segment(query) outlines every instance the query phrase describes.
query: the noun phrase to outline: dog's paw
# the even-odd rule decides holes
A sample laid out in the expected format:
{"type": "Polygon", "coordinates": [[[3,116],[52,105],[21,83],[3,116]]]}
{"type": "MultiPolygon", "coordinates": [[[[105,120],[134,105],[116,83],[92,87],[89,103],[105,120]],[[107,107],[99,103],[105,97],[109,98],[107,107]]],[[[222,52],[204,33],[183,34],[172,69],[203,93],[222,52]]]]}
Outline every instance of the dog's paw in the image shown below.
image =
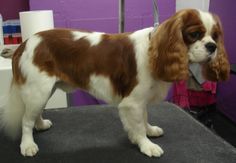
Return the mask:
{"type": "Polygon", "coordinates": [[[163,129],[157,126],[154,126],[148,125],[147,130],[147,135],[151,137],[158,137],[163,135],[164,133],[163,129]]]}
{"type": "Polygon", "coordinates": [[[45,119],[41,121],[40,122],[35,124],[35,129],[39,131],[43,130],[47,130],[48,129],[52,126],[52,122],[50,120],[46,119],[45,119]]]}
{"type": "Polygon", "coordinates": [[[24,156],[28,156],[32,157],[32,156],[36,155],[36,154],[39,150],[37,144],[36,144],[33,142],[27,142],[25,143],[21,143],[20,147],[21,151],[21,154],[24,156]]]}
{"type": "Polygon", "coordinates": [[[143,141],[140,145],[140,151],[146,155],[150,157],[159,157],[165,152],[160,148],[162,147],[160,147],[156,144],[152,143],[151,141],[147,139],[148,140],[143,141]]]}

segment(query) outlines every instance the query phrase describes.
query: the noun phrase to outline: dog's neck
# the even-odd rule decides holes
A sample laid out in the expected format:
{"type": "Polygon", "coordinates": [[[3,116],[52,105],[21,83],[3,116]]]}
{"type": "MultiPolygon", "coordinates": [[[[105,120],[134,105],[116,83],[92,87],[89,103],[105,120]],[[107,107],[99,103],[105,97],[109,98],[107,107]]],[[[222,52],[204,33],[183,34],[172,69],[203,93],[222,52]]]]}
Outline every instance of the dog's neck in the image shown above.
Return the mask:
{"type": "Polygon", "coordinates": [[[149,39],[150,41],[155,34],[156,33],[159,26],[159,24],[155,24],[152,31],[151,31],[149,35],[149,39]]]}

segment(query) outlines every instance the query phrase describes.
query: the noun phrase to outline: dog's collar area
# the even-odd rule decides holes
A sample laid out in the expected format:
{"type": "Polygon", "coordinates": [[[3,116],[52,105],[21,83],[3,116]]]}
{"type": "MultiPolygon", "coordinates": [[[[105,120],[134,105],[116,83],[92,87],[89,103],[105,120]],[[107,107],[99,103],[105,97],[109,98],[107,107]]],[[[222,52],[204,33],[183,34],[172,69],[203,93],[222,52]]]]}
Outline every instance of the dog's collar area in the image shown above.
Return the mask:
{"type": "Polygon", "coordinates": [[[151,39],[156,31],[157,31],[158,26],[159,28],[159,23],[155,23],[154,26],[153,30],[151,31],[149,35],[149,39],[151,39]]]}

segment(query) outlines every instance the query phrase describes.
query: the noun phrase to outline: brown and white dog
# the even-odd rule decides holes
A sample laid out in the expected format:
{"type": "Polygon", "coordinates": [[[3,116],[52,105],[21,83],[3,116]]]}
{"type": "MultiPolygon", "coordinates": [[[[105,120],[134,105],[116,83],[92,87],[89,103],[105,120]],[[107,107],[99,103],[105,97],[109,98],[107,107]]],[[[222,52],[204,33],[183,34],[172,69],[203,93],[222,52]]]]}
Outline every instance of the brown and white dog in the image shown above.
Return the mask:
{"type": "Polygon", "coordinates": [[[213,81],[225,81],[229,76],[229,65],[223,42],[223,34],[221,24],[217,16],[209,13],[196,10],[189,9],[178,12],[163,23],[156,29],[152,28],[148,28],[136,31],[132,33],[112,34],[74,30],[61,29],[57,29],[41,32],[36,34],[21,44],[14,54],[12,60],[13,79],[8,102],[1,112],[1,123],[3,128],[11,135],[15,135],[18,130],[22,128],[22,137],[20,147],[22,156],[34,156],[38,151],[38,147],[34,140],[32,131],[34,127],[39,130],[44,130],[50,128],[52,124],[50,120],[43,119],[41,114],[44,107],[53,92],[54,87],[60,88],[66,91],[72,90],[80,88],[109,103],[117,104],[121,120],[131,142],[138,145],[141,152],[149,156],[154,156],[158,157],[163,154],[163,150],[157,145],[151,142],[147,136],[152,136],[157,137],[163,134],[163,130],[157,126],[153,126],[148,123],[147,110],[147,105],[153,103],[159,103],[165,98],[172,82],[187,79],[189,71],[187,66],[191,63],[201,63],[203,70],[203,74],[206,79],[213,81]]]}

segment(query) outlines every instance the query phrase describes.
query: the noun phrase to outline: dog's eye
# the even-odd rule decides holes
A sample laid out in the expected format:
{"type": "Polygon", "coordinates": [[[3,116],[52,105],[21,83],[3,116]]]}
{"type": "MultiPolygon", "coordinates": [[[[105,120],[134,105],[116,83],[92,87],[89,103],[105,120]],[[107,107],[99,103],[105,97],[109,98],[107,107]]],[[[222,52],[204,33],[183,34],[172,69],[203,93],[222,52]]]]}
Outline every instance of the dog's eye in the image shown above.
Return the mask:
{"type": "Polygon", "coordinates": [[[217,40],[219,36],[217,32],[214,32],[212,35],[213,40],[217,41],[215,40],[217,40]]]}
{"type": "Polygon", "coordinates": [[[196,32],[189,33],[189,35],[192,39],[196,40],[200,38],[202,34],[200,31],[194,31],[196,32]]]}

